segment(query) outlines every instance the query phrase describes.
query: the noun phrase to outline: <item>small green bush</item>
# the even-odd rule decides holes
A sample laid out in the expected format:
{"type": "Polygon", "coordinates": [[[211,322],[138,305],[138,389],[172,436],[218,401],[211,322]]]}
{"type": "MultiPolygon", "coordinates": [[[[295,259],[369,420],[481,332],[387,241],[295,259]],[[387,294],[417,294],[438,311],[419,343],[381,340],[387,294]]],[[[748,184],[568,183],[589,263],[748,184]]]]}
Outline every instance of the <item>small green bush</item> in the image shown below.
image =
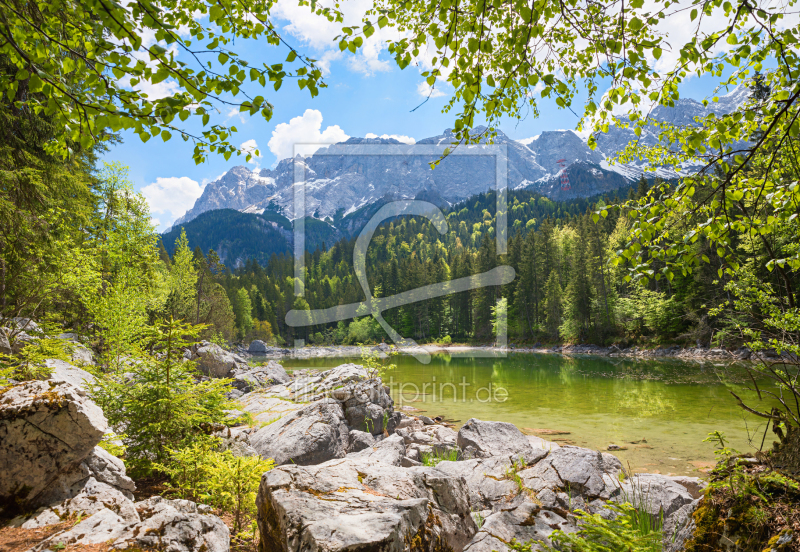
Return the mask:
{"type": "Polygon", "coordinates": [[[126,465],[137,475],[145,475],[153,470],[153,464],[165,465],[169,461],[170,451],[186,448],[206,437],[203,428],[209,425],[226,422],[226,411],[232,408],[226,397],[229,386],[228,379],[197,380],[198,373],[193,362],[183,361],[182,349],[191,344],[202,327],[169,321],[151,330],[149,352],[132,352],[119,370],[99,375],[91,389],[92,398],[103,410],[112,428],[118,431],[124,430],[123,442],[126,448],[126,465]]]}
{"type": "Polygon", "coordinates": [[[452,339],[450,335],[446,335],[442,340],[441,342],[444,344],[448,345],[452,343],[452,339]]]}
{"type": "Polygon", "coordinates": [[[230,450],[218,451],[219,440],[215,438],[206,438],[180,450],[171,451],[169,463],[157,466],[169,475],[173,484],[177,486],[183,498],[199,501],[221,510],[232,513],[234,517],[233,533],[235,537],[243,528],[245,518],[254,518],[256,513],[255,497],[260,483],[261,475],[275,466],[273,460],[263,460],[260,456],[236,457],[230,450]]]}
{"type": "Polygon", "coordinates": [[[37,380],[44,380],[49,378],[53,370],[45,365],[45,360],[50,359],[70,360],[65,349],[64,341],[53,338],[42,337],[28,342],[16,356],[0,354],[0,384],[7,384],[9,379],[22,381],[37,380]]]}

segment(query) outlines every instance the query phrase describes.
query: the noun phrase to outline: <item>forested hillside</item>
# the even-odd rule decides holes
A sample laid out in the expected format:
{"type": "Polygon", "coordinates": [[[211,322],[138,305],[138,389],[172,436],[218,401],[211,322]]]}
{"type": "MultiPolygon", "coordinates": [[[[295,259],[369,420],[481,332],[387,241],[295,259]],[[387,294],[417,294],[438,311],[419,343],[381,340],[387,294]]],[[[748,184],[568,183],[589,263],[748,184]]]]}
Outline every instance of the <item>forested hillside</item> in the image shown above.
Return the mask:
{"type": "MultiPolygon", "coordinates": [[[[514,341],[536,342],[609,343],[737,345],[742,337],[728,332],[735,319],[725,310],[710,318],[708,309],[729,299],[728,279],[717,272],[726,262],[702,239],[693,244],[698,256],[709,258],[690,274],[651,278],[645,286],[630,281],[630,265],[608,262],[627,243],[631,230],[625,210],[611,210],[605,218],[592,214],[619,197],[558,203],[529,192],[509,193],[509,254],[495,255],[495,194],[482,194],[447,211],[449,231],[443,236],[425,219],[406,217],[380,226],[368,250],[366,266],[373,296],[381,297],[485,271],[505,263],[516,269],[516,279],[506,286],[476,290],[408,305],[385,313],[386,320],[403,335],[425,342],[449,338],[461,341],[493,341],[492,309],[503,298],[508,304],[509,337],[514,341]]],[[[275,255],[265,268],[254,262],[219,277],[230,298],[247,289],[253,304],[267,303],[252,318],[268,320],[276,334],[288,341],[299,336],[316,343],[347,343],[380,341],[387,336],[371,317],[324,327],[292,328],[285,324],[285,313],[294,308],[325,308],[365,300],[352,265],[354,240],[342,240],[325,251],[318,250],[306,256],[307,276],[304,298],[294,298],[293,261],[289,256],[275,255]]],[[[762,267],[754,276],[788,291],[779,273],[762,267]]],[[[741,257],[762,258],[768,253],[763,244],[740,244],[741,257]]],[[[646,201],[647,182],[643,181],[628,194],[637,203],[646,201]]],[[[788,278],[788,290],[797,289],[797,277],[788,278]]],[[[242,336],[248,333],[247,327],[238,328],[242,336]]]]}

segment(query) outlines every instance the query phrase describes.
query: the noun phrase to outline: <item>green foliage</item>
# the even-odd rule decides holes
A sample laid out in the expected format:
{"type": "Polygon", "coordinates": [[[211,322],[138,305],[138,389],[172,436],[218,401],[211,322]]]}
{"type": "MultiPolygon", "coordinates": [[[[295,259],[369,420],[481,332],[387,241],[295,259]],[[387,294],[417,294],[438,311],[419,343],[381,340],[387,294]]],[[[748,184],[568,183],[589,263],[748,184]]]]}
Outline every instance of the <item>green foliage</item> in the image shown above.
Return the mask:
{"type": "Polygon", "coordinates": [[[387,372],[396,369],[396,365],[388,362],[391,356],[398,354],[396,350],[392,350],[383,358],[381,352],[369,348],[361,345],[360,350],[360,355],[361,363],[367,372],[368,378],[385,377],[387,372]]]}
{"type": "Polygon", "coordinates": [[[235,318],[235,326],[237,331],[237,335],[242,336],[246,334],[253,328],[252,307],[250,297],[246,289],[240,288],[231,296],[231,301],[235,318]]]}
{"type": "Polygon", "coordinates": [[[123,442],[127,448],[126,459],[135,472],[146,473],[152,470],[154,463],[163,464],[168,460],[169,451],[189,446],[203,436],[201,428],[204,424],[222,423],[226,420],[225,411],[231,407],[225,396],[228,389],[228,381],[223,379],[197,381],[197,373],[193,362],[185,362],[182,357],[182,348],[192,344],[200,329],[175,321],[168,321],[147,329],[148,351],[130,351],[119,370],[99,375],[92,390],[92,397],[103,410],[112,428],[124,430],[123,442]]]}
{"type": "MultiPolygon", "coordinates": [[[[580,527],[576,533],[566,533],[558,529],[550,536],[556,548],[544,546],[544,550],[551,552],[556,550],[564,552],[660,552],[662,548],[662,533],[660,525],[654,528],[647,513],[643,515],[637,508],[628,503],[617,504],[609,503],[605,506],[615,514],[614,519],[608,520],[597,514],[590,514],[581,510],[575,512],[580,527]]],[[[512,545],[512,549],[519,552],[530,551],[530,542],[526,545],[518,544],[512,545]]]]}
{"type": "Polygon", "coordinates": [[[519,472],[524,470],[526,467],[526,461],[521,457],[511,463],[512,464],[505,470],[505,478],[514,482],[517,486],[519,492],[525,491],[525,487],[519,472]]]}
{"type": "Polygon", "coordinates": [[[739,452],[726,446],[728,445],[724,434],[716,430],[708,434],[703,441],[713,443],[715,447],[714,454],[719,458],[726,461],[739,452]]]}
{"type": "Polygon", "coordinates": [[[434,467],[443,461],[458,461],[458,449],[435,449],[431,452],[420,452],[420,459],[423,465],[431,467],[434,467]]]}
{"type": "Polygon", "coordinates": [[[447,345],[448,345],[452,343],[452,339],[450,335],[446,335],[442,338],[441,343],[447,345]]]}
{"type": "Polygon", "coordinates": [[[480,530],[482,527],[485,521],[485,519],[483,515],[480,511],[472,511],[471,514],[478,530],[480,530]]]}
{"type": "Polygon", "coordinates": [[[175,250],[169,271],[168,281],[169,297],[167,303],[167,311],[172,318],[176,319],[193,320],[196,311],[197,289],[198,275],[194,260],[194,256],[185,233],[182,231],[175,243],[175,250]]]}
{"type": "MultiPolygon", "coordinates": [[[[229,142],[236,127],[210,123],[212,114],[223,109],[271,119],[274,106],[248,88],[269,86],[277,90],[286,78],[294,79],[314,97],[324,85],[321,72],[311,59],[300,55],[283,41],[268,16],[271,4],[264,0],[248,3],[233,2],[225,6],[199,0],[178,4],[160,1],[152,4],[98,4],[89,0],[69,0],[26,2],[12,0],[4,5],[5,16],[0,23],[0,32],[4,36],[2,86],[3,100],[13,104],[15,109],[50,118],[59,131],[45,147],[49,153],[68,157],[74,144],[90,149],[107,137],[104,129],[134,131],[144,143],[155,136],[166,142],[174,135],[195,142],[194,157],[197,164],[205,160],[209,152],[221,153],[227,160],[233,153],[246,155],[248,162],[258,151],[242,151],[229,142]],[[251,39],[290,51],[286,62],[259,67],[244,60],[231,48],[236,40],[251,39]],[[163,89],[164,93],[151,96],[144,90],[163,89]],[[200,123],[206,128],[200,132],[193,131],[200,123]],[[177,51],[189,54],[178,58],[177,51]]],[[[313,6],[310,12],[331,20],[341,19],[335,11],[313,6]]]]}
{"type": "Polygon", "coordinates": [[[493,332],[497,340],[500,338],[501,333],[507,331],[508,315],[508,303],[507,298],[503,297],[498,300],[496,304],[491,307],[493,332]]]}
{"type": "Polygon", "coordinates": [[[119,436],[113,433],[105,433],[98,446],[102,448],[107,452],[116,457],[120,458],[124,458],[126,454],[126,448],[123,442],[124,434],[123,436],[119,436]]]}
{"type": "Polygon", "coordinates": [[[232,513],[234,517],[233,533],[235,537],[243,528],[243,520],[255,517],[256,511],[255,499],[262,474],[273,468],[275,463],[271,460],[263,460],[260,456],[236,457],[230,450],[218,451],[219,439],[209,438],[196,442],[185,448],[170,451],[170,460],[168,464],[158,466],[167,474],[180,491],[182,497],[202,502],[224,511],[232,513]]]}
{"type": "Polygon", "coordinates": [[[0,382],[12,379],[20,381],[37,380],[45,380],[51,376],[53,369],[45,365],[45,360],[50,359],[70,360],[66,352],[63,340],[52,338],[42,337],[28,341],[23,347],[19,354],[15,356],[0,354],[0,382]]]}
{"type": "Polygon", "coordinates": [[[112,369],[119,369],[123,357],[138,342],[148,322],[150,312],[160,309],[164,301],[163,276],[158,270],[158,255],[155,235],[150,220],[149,208],[143,196],[134,192],[127,168],[117,163],[105,164],[99,175],[98,205],[95,220],[96,241],[90,251],[90,261],[85,267],[84,285],[81,289],[81,301],[93,320],[95,336],[99,339],[100,358],[103,364],[112,369]]]}
{"type": "MultiPolygon", "coordinates": [[[[743,408],[767,420],[781,439],[785,438],[786,423],[792,425],[795,431],[800,431],[800,339],[800,307],[793,306],[792,294],[787,295],[776,292],[772,283],[763,281],[756,276],[755,265],[757,261],[753,260],[732,272],[732,277],[725,287],[732,297],[710,312],[724,319],[727,327],[723,330],[727,334],[738,334],[752,351],[759,356],[757,362],[748,364],[747,369],[751,372],[752,388],[761,400],[765,394],[781,406],[767,411],[759,404],[746,405],[737,394],[730,392],[743,408]],[[782,359],[773,357],[782,354],[782,359]]],[[[796,235],[785,240],[786,247],[800,248],[796,235]]],[[[799,450],[790,455],[795,457],[791,463],[800,465],[799,450]]]]}

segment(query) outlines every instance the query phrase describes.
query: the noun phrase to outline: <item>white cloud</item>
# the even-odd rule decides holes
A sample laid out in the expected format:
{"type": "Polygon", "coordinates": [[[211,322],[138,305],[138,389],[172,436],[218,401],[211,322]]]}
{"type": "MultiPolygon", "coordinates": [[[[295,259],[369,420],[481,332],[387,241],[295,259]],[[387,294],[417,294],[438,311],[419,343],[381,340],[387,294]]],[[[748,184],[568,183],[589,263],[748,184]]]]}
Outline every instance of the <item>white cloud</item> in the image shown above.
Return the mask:
{"type": "MultiPolygon", "coordinates": [[[[445,92],[444,92],[439,88],[434,88],[430,85],[424,81],[419,83],[417,87],[417,91],[419,95],[425,98],[434,98],[446,96],[445,92]]],[[[441,82],[436,84],[441,87],[441,82]]]]}
{"type": "Polygon", "coordinates": [[[394,134],[390,135],[384,134],[379,136],[373,133],[367,133],[365,137],[369,139],[375,138],[388,139],[394,139],[402,143],[412,145],[416,143],[415,139],[411,137],[403,135],[398,135],[394,134]]]}
{"type": "Polygon", "coordinates": [[[319,110],[307,109],[302,116],[293,118],[287,123],[278,124],[272,133],[272,137],[268,143],[269,148],[278,160],[293,157],[295,153],[307,156],[312,154],[321,147],[346,140],[350,137],[337,125],[329,126],[321,132],[323,116],[319,110]]]}
{"type": "MultiPolygon", "coordinates": [[[[379,59],[380,54],[386,49],[386,40],[398,40],[403,35],[394,27],[376,28],[373,35],[366,39],[355,55],[348,52],[341,52],[334,38],[342,33],[341,26],[361,25],[364,14],[374,6],[372,0],[350,0],[341,4],[340,8],[343,14],[344,21],[340,23],[331,22],[324,18],[312,16],[308,6],[301,6],[296,1],[279,0],[270,13],[274,18],[286,21],[283,30],[317,52],[318,64],[325,74],[329,74],[331,61],[346,58],[348,69],[368,75],[391,70],[391,65],[389,61],[379,59]]],[[[318,6],[331,2],[318,2],[318,6]]]]}
{"type": "Polygon", "coordinates": [[[251,139],[242,143],[239,148],[244,152],[253,156],[249,162],[252,164],[258,165],[258,161],[262,156],[259,150],[260,149],[255,139],[251,139]]]}
{"type": "Polygon", "coordinates": [[[234,118],[238,118],[241,123],[244,124],[248,121],[247,120],[244,115],[244,113],[240,112],[238,108],[233,107],[228,110],[226,117],[226,122],[234,118]]]}
{"type": "Polygon", "coordinates": [[[149,184],[140,190],[147,201],[153,214],[160,214],[159,218],[152,218],[154,224],[158,223],[164,229],[193,206],[195,202],[202,194],[204,186],[188,177],[158,177],[154,183],[149,184]]]}

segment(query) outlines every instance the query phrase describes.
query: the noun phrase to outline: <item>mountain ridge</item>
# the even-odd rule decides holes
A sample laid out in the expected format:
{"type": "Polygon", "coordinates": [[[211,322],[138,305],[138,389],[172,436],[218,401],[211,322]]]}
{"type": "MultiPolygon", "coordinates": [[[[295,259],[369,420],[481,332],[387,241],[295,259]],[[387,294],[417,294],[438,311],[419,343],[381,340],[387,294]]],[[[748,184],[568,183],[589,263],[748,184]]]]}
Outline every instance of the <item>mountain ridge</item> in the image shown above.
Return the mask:
{"type": "MultiPolygon", "coordinates": [[[[294,180],[296,171],[302,171],[305,179],[305,216],[331,221],[340,219],[388,196],[404,199],[431,196],[452,204],[493,188],[495,184],[495,165],[491,155],[469,156],[469,149],[485,147],[481,145],[465,146],[467,155],[452,155],[444,158],[433,171],[428,165],[439,156],[414,154],[417,145],[443,145],[454,141],[453,131],[445,130],[442,134],[421,139],[411,146],[391,138],[350,138],[344,142],[321,148],[311,156],[282,159],[273,168],[253,171],[243,166],[234,167],[206,186],[195,204],[173,224],[171,230],[210,210],[231,209],[257,214],[273,209],[290,220],[294,218],[294,180]],[[370,147],[385,146],[386,155],[369,155],[370,147]]],[[[566,200],[604,193],[640,178],[646,168],[643,162],[623,164],[608,162],[636,137],[631,129],[613,126],[607,133],[597,136],[597,149],[588,148],[586,139],[573,130],[548,130],[525,140],[514,140],[498,129],[494,144],[505,146],[507,166],[508,188],[534,190],[554,200],[566,200]],[[572,181],[575,177],[583,184],[565,189],[559,183],[563,170],[572,181]]],[[[749,95],[748,88],[741,86],[708,106],[689,98],[679,99],[673,107],[657,106],[651,114],[652,119],[678,125],[690,124],[698,117],[704,117],[711,113],[727,113],[741,105],[749,95]]],[[[648,146],[658,143],[656,131],[646,128],[639,140],[648,146]]],[[[660,168],[654,176],[673,178],[682,174],[660,168]]],[[[692,172],[692,167],[681,167],[683,173],[692,172]]],[[[484,127],[476,127],[475,132],[483,132],[484,127]]]]}

